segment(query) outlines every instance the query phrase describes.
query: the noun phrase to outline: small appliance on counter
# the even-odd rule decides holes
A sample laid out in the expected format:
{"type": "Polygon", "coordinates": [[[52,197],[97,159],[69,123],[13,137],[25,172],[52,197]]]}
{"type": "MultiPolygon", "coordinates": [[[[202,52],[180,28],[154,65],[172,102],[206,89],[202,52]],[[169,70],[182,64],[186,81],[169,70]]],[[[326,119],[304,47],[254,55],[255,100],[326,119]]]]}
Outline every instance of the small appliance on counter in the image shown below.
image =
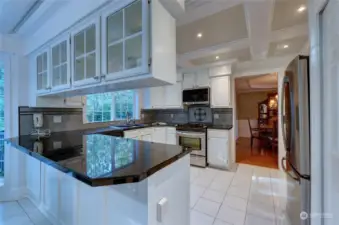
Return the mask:
{"type": "Polygon", "coordinates": [[[34,128],[31,133],[32,136],[36,136],[39,140],[39,138],[48,137],[50,136],[51,132],[49,129],[42,129],[43,125],[43,114],[41,113],[34,113],[33,116],[33,122],[34,128]]]}

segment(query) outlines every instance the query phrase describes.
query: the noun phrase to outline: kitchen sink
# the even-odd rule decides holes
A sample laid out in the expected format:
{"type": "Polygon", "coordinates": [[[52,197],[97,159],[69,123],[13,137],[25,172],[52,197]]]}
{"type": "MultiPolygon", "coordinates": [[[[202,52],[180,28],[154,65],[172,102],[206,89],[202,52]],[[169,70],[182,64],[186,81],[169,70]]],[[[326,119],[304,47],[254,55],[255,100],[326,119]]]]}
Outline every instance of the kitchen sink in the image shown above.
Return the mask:
{"type": "Polygon", "coordinates": [[[120,125],[113,125],[109,127],[124,129],[131,128],[137,128],[144,127],[147,125],[143,124],[124,124],[120,125]]]}

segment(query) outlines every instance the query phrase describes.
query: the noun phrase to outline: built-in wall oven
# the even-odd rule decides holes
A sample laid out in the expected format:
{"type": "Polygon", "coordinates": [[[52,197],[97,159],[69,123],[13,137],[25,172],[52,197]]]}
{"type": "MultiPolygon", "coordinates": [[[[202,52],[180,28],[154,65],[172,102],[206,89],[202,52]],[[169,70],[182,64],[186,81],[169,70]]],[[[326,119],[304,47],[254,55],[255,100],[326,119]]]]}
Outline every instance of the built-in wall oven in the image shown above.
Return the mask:
{"type": "Polygon", "coordinates": [[[188,131],[177,130],[177,144],[181,146],[190,148],[192,151],[190,155],[191,161],[191,165],[202,167],[206,167],[207,162],[206,159],[206,132],[188,131]]]}

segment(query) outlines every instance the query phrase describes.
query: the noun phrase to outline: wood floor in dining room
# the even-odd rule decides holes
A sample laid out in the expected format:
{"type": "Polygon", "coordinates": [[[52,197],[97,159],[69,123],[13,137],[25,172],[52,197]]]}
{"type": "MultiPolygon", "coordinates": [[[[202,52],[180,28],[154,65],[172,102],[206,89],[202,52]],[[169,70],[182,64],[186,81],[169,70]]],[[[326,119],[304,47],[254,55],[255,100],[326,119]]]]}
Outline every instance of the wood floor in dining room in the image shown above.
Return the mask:
{"type": "Polygon", "coordinates": [[[264,148],[260,149],[258,147],[258,143],[255,139],[252,151],[251,150],[250,142],[250,138],[243,137],[239,137],[236,142],[236,162],[239,163],[247,164],[265,167],[270,168],[278,169],[278,157],[277,152],[273,152],[272,149],[268,148],[264,148]]]}

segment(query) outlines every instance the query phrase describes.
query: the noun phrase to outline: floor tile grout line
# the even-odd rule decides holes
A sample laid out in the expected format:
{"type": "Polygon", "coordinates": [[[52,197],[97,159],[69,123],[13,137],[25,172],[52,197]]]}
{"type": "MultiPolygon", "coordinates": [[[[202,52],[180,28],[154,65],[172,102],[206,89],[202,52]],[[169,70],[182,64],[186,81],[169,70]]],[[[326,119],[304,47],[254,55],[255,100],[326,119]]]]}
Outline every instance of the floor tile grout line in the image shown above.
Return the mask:
{"type": "MultiPolygon", "coordinates": [[[[248,197],[246,207],[245,213],[245,217],[243,223],[245,225],[247,217],[247,210],[250,196],[249,195],[248,197]]],[[[252,172],[250,186],[249,193],[251,190],[253,181],[252,178],[254,174],[254,170],[252,167],[252,172]]],[[[250,195],[250,193],[248,194],[250,195]]]]}
{"type": "Polygon", "coordinates": [[[22,209],[27,216],[30,221],[35,225],[36,225],[32,219],[29,215],[27,211],[25,209],[21,204],[19,201],[19,200],[16,201],[17,203],[22,209]]]}

